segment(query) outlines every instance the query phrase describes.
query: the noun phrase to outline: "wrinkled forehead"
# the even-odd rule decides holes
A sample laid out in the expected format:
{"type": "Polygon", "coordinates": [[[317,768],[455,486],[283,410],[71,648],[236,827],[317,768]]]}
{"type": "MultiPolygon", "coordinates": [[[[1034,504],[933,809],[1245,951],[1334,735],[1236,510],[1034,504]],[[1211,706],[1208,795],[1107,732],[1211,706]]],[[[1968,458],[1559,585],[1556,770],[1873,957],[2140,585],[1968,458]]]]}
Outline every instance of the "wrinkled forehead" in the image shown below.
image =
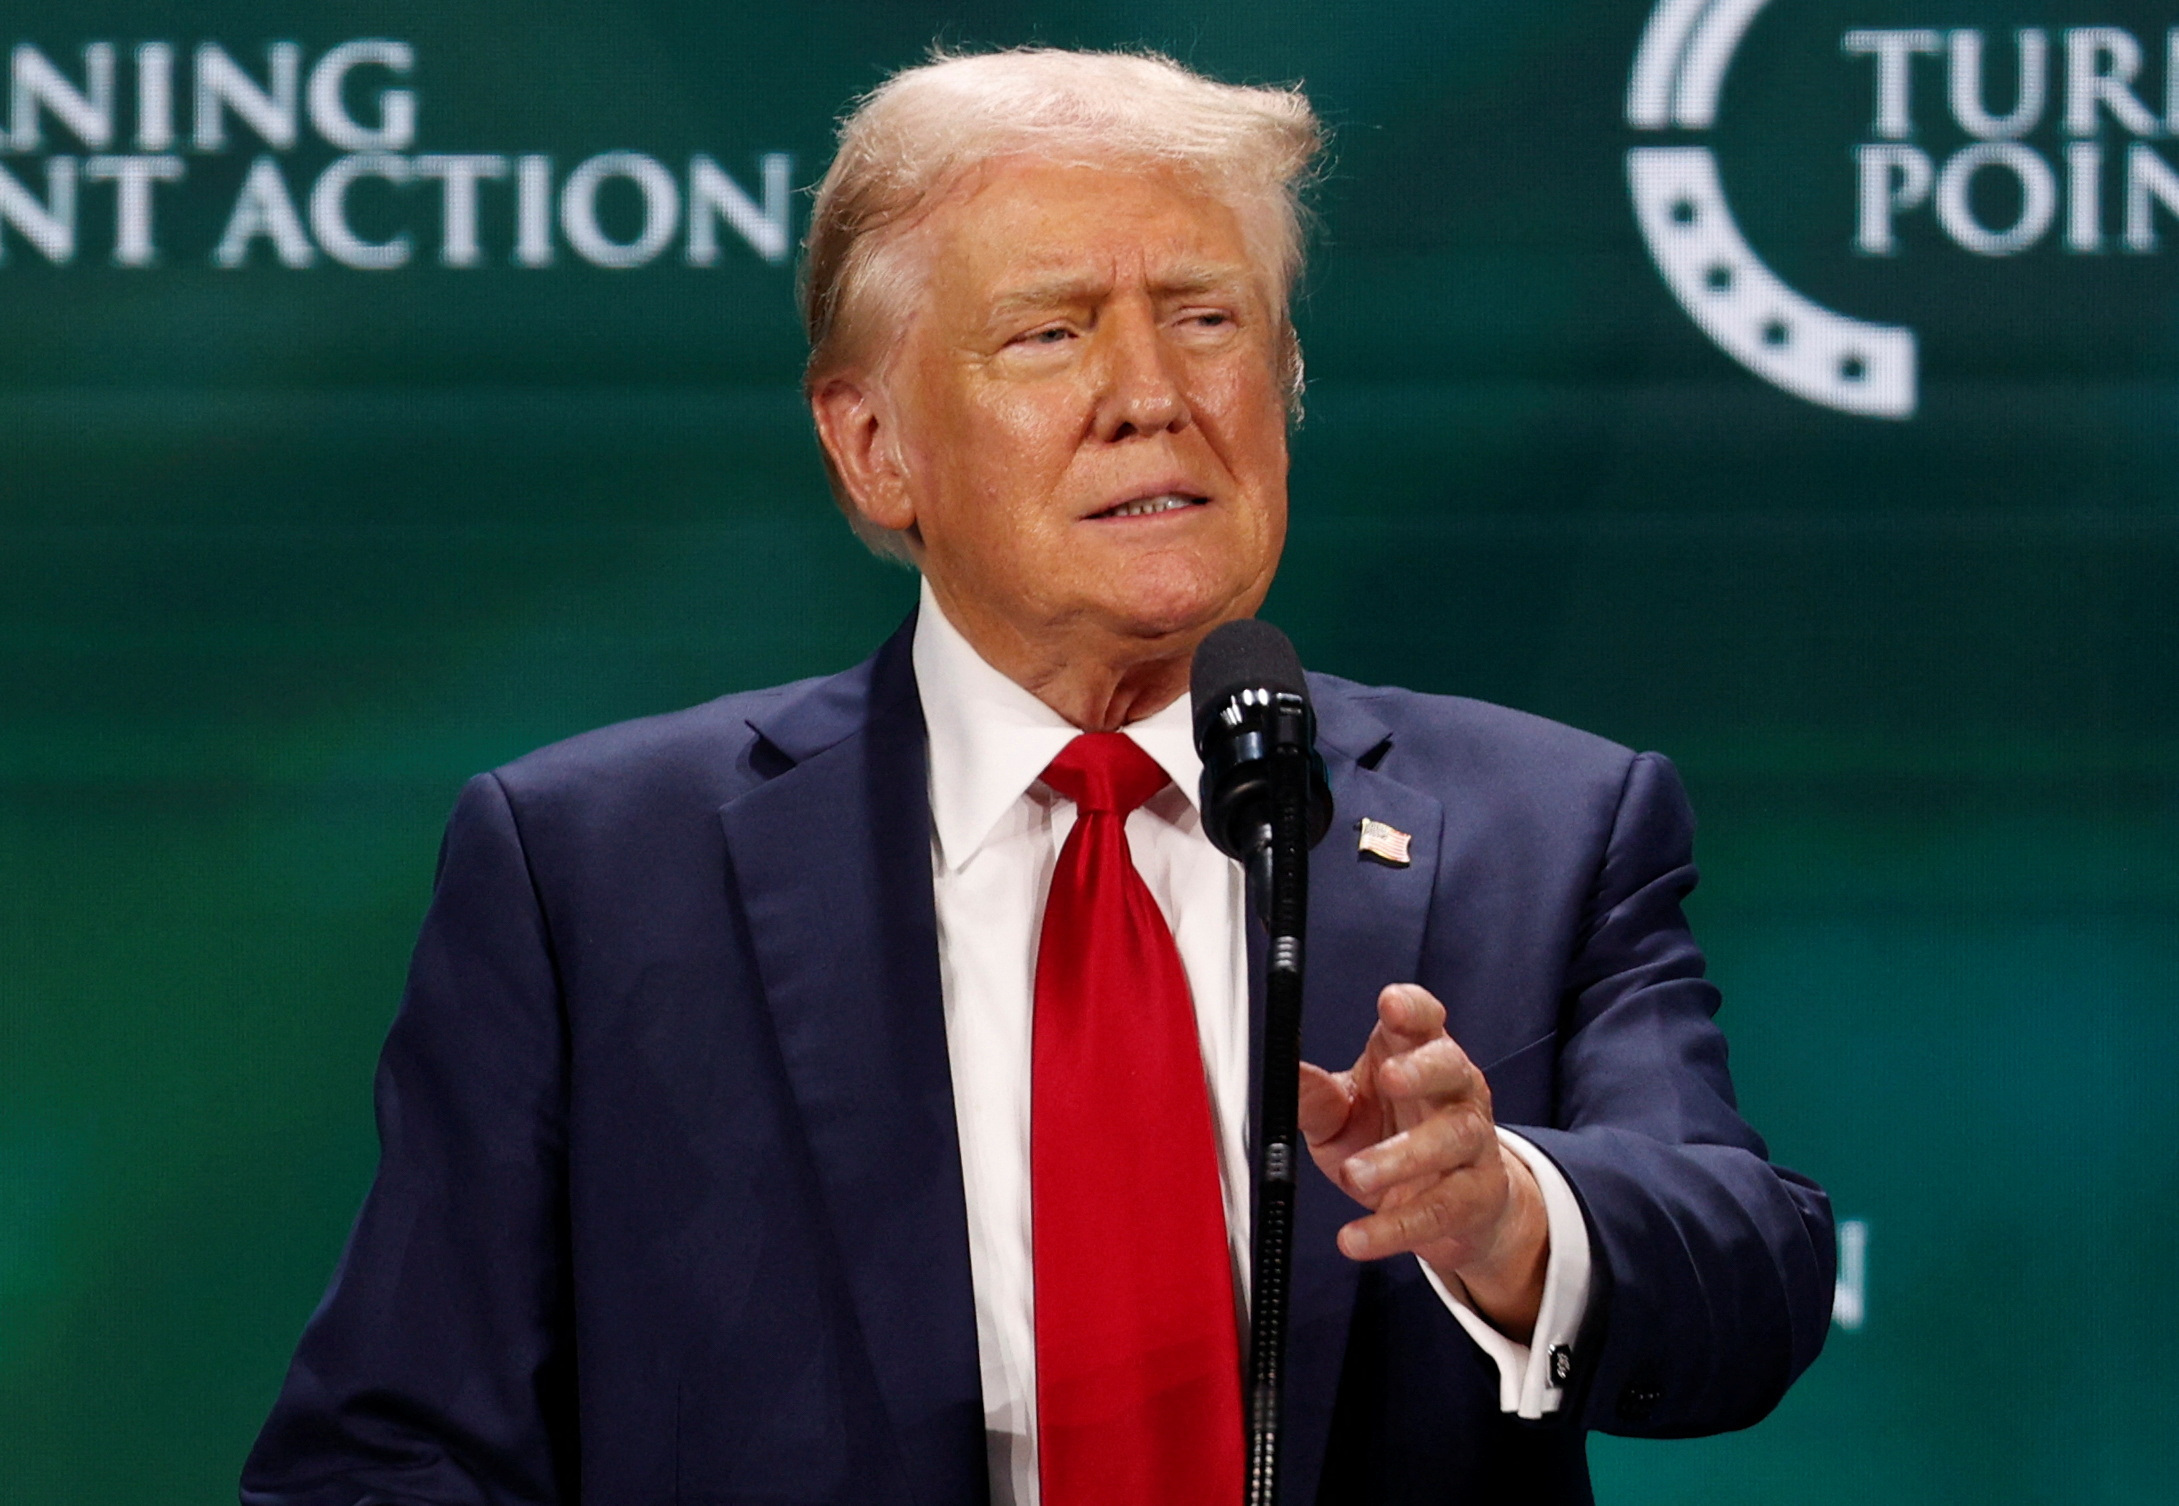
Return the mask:
{"type": "Polygon", "coordinates": [[[1242,208],[1199,173],[1172,163],[1013,156],[978,163],[933,197],[930,208],[907,233],[922,268],[925,291],[946,302],[971,301],[988,311],[1108,295],[1124,287],[1172,295],[1215,292],[1269,298],[1272,275],[1242,208]]]}

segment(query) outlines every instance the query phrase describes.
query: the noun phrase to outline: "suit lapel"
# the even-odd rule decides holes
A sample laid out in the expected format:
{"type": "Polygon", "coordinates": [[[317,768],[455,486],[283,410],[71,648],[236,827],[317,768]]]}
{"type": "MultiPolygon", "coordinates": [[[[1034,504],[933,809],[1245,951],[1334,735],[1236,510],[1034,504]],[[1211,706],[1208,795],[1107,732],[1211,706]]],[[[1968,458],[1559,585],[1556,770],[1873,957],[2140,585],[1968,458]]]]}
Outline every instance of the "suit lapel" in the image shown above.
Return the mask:
{"type": "Polygon", "coordinates": [[[758,758],[774,757],[783,771],[722,809],[732,875],[857,1314],[913,1498],[924,1502],[981,1501],[986,1491],[980,1377],[963,1192],[939,977],[931,880],[924,727],[910,657],[913,617],[866,666],[813,687],[761,719],[758,758]]]}
{"type": "MultiPolygon", "coordinates": [[[[1303,1058],[1336,1071],[1355,1060],[1376,1021],[1376,996],[1384,985],[1417,977],[1444,825],[1444,809],[1435,798],[1375,771],[1391,735],[1346,683],[1312,675],[1312,692],[1335,810],[1332,828],[1311,855],[1307,973],[1303,1019],[1303,1058]],[[1409,867],[1392,867],[1359,853],[1357,823],[1363,816],[1382,821],[1411,835],[1409,867]]],[[[1283,1411],[1285,1499],[1314,1500],[1330,1431],[1360,1267],[1337,1252],[1337,1229],[1363,1211],[1312,1170],[1301,1178],[1297,1197],[1289,1346],[1283,1411]]],[[[1250,921],[1252,1063],[1261,1062],[1263,947],[1259,926],[1250,921]]]]}
{"type": "MultiPolygon", "coordinates": [[[[975,1314],[932,906],[925,738],[910,656],[912,618],[865,667],[817,684],[761,719],[759,759],[774,758],[782,771],[721,810],[732,874],[860,1324],[912,1496],[925,1502],[982,1501],[987,1490],[975,1314]]],[[[1374,771],[1391,734],[1345,683],[1311,677],[1337,815],[1312,861],[1304,1058],[1337,1068],[1351,1062],[1373,1026],[1378,989],[1417,976],[1445,819],[1439,801],[1374,771]],[[1411,834],[1411,866],[1393,869],[1358,854],[1354,823],[1366,815],[1411,834]]],[[[1287,1500],[1314,1500],[1331,1425],[1359,1268],[1336,1251],[1335,1232],[1358,1208],[1313,1173],[1300,1181],[1284,1420],[1287,1500]]],[[[1261,1061],[1263,942],[1252,919],[1249,933],[1252,1077],[1261,1061]]]]}

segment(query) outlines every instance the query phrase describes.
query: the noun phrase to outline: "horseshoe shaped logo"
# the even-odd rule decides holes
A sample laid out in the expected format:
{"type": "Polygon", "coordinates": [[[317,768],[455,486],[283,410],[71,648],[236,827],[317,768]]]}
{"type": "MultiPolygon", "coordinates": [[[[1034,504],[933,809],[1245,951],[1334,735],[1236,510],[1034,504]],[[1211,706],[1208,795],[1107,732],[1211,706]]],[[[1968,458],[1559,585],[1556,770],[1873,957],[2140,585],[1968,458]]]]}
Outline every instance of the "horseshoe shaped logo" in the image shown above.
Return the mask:
{"type": "MultiPolygon", "coordinates": [[[[1742,234],[1726,202],[1714,153],[1708,146],[1637,146],[1628,151],[1627,168],[1637,221],[1651,255],[1675,297],[1706,335],[1749,370],[1792,395],[1863,417],[1911,418],[1917,403],[1917,345],[1913,330],[1859,320],[1823,307],[1791,289],[1759,259],[1742,234]]],[[[1629,81],[1626,119],[1635,130],[1701,132],[1712,128],[1725,74],[1741,39],[1768,0],[1660,0],[1643,33],[1629,81]]]]}

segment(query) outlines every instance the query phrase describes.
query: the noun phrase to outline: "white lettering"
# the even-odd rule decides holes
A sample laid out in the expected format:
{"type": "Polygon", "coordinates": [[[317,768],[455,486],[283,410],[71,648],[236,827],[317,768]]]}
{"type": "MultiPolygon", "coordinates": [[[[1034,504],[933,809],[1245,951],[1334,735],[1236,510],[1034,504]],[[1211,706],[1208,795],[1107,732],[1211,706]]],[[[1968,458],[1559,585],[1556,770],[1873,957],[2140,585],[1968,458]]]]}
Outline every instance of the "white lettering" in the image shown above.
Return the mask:
{"type": "Polygon", "coordinates": [[[136,53],[137,81],[137,120],[136,143],[141,152],[158,153],[167,151],[174,144],[174,127],[172,81],[174,50],[170,43],[150,42],[139,46],[136,53]]]}
{"type": "MultiPolygon", "coordinates": [[[[66,54],[28,42],[10,44],[0,155],[37,151],[45,160],[42,197],[23,163],[0,173],[0,252],[27,243],[57,265],[77,256],[83,184],[113,185],[112,265],[133,269],[161,264],[160,221],[186,201],[159,188],[196,182],[186,154],[254,148],[211,260],[226,269],[247,267],[262,238],[283,267],[306,268],[325,258],[351,268],[386,270],[415,264],[431,227],[408,211],[383,219],[419,182],[437,185],[440,265],[473,269],[488,262],[482,184],[513,179],[513,266],[552,267],[562,240],[586,263],[626,270],[655,263],[685,233],[685,263],[710,268],[736,255],[735,239],[767,265],[788,263],[795,247],[794,158],[779,150],[752,154],[746,180],[703,151],[689,155],[685,178],[654,157],[634,150],[599,152],[562,177],[548,153],[437,152],[411,156],[420,114],[417,48],[408,40],[349,38],[312,59],[301,41],[130,40],[84,42],[80,72],[66,54]],[[310,136],[337,150],[314,182],[288,182],[283,161],[310,136]],[[388,186],[356,189],[367,178],[388,186]]],[[[2052,90],[2045,33],[2022,31],[2021,91],[2004,117],[1986,112],[1980,31],[1950,33],[1957,111],[1972,129],[2013,136],[2030,129],[2052,90]]],[[[1859,149],[1862,196],[1857,244],[1877,255],[1896,251],[1895,217],[1925,205],[1935,187],[1931,156],[1917,150],[1859,149]]],[[[1844,50],[1877,58],[1878,123],[1888,136],[1910,134],[1912,57],[1944,51],[1947,34],[1932,30],[1846,32],[1844,50]]],[[[2102,106],[2122,114],[2138,59],[2106,45],[2086,63],[2102,106]]],[[[2179,25],[2169,41],[2179,59],[2179,25]]],[[[2179,113],[2179,78],[2170,97],[2179,113]]]]}
{"type": "Polygon", "coordinates": [[[2072,142],[2066,146],[2067,182],[2067,217],[2066,246],[2069,251],[2086,254],[2099,253],[2103,248],[2101,204],[2102,146],[2088,142],[2072,142]]]}
{"type": "MultiPolygon", "coordinates": [[[[43,203],[4,167],[0,167],[0,227],[12,227],[53,264],[65,264],[73,258],[75,246],[77,163],[73,157],[57,156],[46,159],[47,195],[43,203]]],[[[5,262],[5,235],[0,231],[0,262],[5,262]]]]}
{"type": "Polygon", "coordinates": [[[763,200],[761,210],[709,156],[699,155],[691,160],[688,195],[688,263],[708,268],[719,260],[715,221],[721,218],[767,262],[776,264],[786,259],[791,241],[790,206],[791,156],[783,153],[766,153],[760,160],[763,200]]]}
{"type": "Polygon", "coordinates": [[[410,236],[405,231],[384,242],[365,241],[355,233],[347,218],[346,194],[358,178],[375,177],[399,186],[410,178],[408,161],[393,154],[368,153],[342,157],[326,168],[313,187],[310,199],[310,225],[320,247],[342,264],[362,270],[393,270],[407,263],[412,250],[410,236]]]}
{"type": "Polygon", "coordinates": [[[1904,140],[1912,134],[1910,87],[1911,57],[1916,54],[1936,55],[1943,49],[1939,33],[1931,29],[1862,29],[1847,32],[1842,39],[1842,51],[1851,56],[1872,56],[1876,59],[1875,80],[1876,92],[1875,133],[1886,140],[1904,140]]]}
{"type": "Polygon", "coordinates": [[[517,162],[517,234],[515,261],[523,267],[539,268],[551,265],[555,257],[551,234],[551,158],[543,155],[523,155],[517,162]]]}
{"type": "Polygon", "coordinates": [[[2143,253],[2155,251],[2159,244],[2153,220],[2154,209],[2160,204],[2167,212],[2179,214],[2179,178],[2152,148],[2141,142],[2129,146],[2126,165],[2125,244],[2128,250],[2143,253]]]}
{"type": "Polygon", "coordinates": [[[1871,145],[1856,148],[1859,182],[1856,247],[1869,255],[1893,255],[1898,250],[1893,221],[1896,213],[1915,209],[1925,201],[1932,185],[1933,169],[1928,155],[1916,147],[1871,145]]]}
{"type": "Polygon", "coordinates": [[[405,77],[414,69],[414,49],[405,42],[364,38],[343,43],[327,52],[311,72],[308,88],[308,107],[313,128],[330,144],[348,152],[399,151],[413,144],[416,126],[417,102],[413,90],[387,88],[377,98],[378,124],[366,127],[349,113],[343,93],[348,75],[356,67],[380,66],[398,77],[405,77]]]}
{"type": "Polygon", "coordinates": [[[2024,29],[2015,33],[2019,69],[2013,109],[2003,117],[1990,114],[1986,108],[1984,87],[1983,38],[1979,31],[1963,29],[1948,33],[1948,94],[1953,115],[1962,128],[1979,139],[2015,139],[2032,130],[2042,117],[2047,99],[2048,69],[2048,38],[2040,29],[2024,29]]]}
{"type": "Polygon", "coordinates": [[[220,151],[227,146],[224,111],[231,109],[271,148],[285,152],[296,140],[300,49],[294,42],[277,42],[267,48],[270,89],[261,88],[217,43],[200,44],[195,53],[194,146],[200,152],[220,151]]]}
{"type": "Polygon", "coordinates": [[[2159,121],[2132,92],[2130,86],[2139,71],[2142,59],[2138,42],[2125,30],[2114,27],[2069,28],[2065,34],[2067,73],[2065,130],[2073,136],[2093,136],[2098,131],[2097,108],[2101,103],[2128,132],[2145,137],[2159,134],[2159,121]]]}
{"type": "Polygon", "coordinates": [[[1859,1219],[1840,1220],[1836,1230],[1837,1254],[1833,1322],[1846,1332],[1858,1332],[1864,1327],[1867,1315],[1867,1269],[1868,1223],[1859,1219]]]}
{"type": "Polygon", "coordinates": [[[611,152],[589,158],[570,175],[561,193],[560,216],[562,233],[577,252],[593,264],[618,270],[641,266],[655,258],[673,236],[679,217],[679,189],[672,175],[652,157],[632,152],[611,152]],[[607,236],[597,220],[596,201],[599,188],[614,177],[628,179],[640,189],[644,204],[643,226],[634,241],[616,242],[607,236]]]}
{"type": "Polygon", "coordinates": [[[269,238],[281,262],[289,268],[309,267],[316,255],[305,232],[275,158],[261,155],[252,165],[225,232],[212,258],[221,267],[236,268],[246,264],[251,242],[260,235],[269,238]]]}
{"type": "Polygon", "coordinates": [[[2166,109],[2165,124],[2168,131],[2179,132],[2179,27],[2174,27],[2167,34],[2166,57],[2166,109]]]}
{"type": "Polygon", "coordinates": [[[477,230],[478,181],[504,179],[508,166],[505,156],[482,154],[431,154],[417,157],[412,164],[416,177],[442,181],[442,223],[440,261],[444,266],[465,268],[478,265],[481,259],[477,230]]]}
{"type": "Polygon", "coordinates": [[[98,151],[112,143],[114,113],[114,49],[110,43],[96,42],[84,47],[85,87],[80,91],[34,45],[18,43],[11,54],[10,144],[15,151],[31,151],[41,147],[40,110],[48,111],[84,145],[98,151]]]}
{"type": "Polygon", "coordinates": [[[145,267],[157,260],[153,234],[153,183],[176,183],[184,177],[185,167],[181,157],[171,155],[94,156],[85,163],[84,177],[91,181],[110,181],[116,184],[116,236],[113,263],[123,267],[145,267]]]}
{"type": "Polygon", "coordinates": [[[1936,208],[1939,221],[1955,242],[1976,255],[2008,256],[2031,247],[2048,229],[2056,208],[2056,181],[2048,164],[2031,149],[2014,142],[1989,142],[1966,147],[1948,160],[1939,174],[1936,189],[1936,208]],[[1975,175],[1992,167],[2013,173],[2021,188],[2021,209],[2013,226],[1994,231],[1976,219],[1968,199],[1975,175]]]}

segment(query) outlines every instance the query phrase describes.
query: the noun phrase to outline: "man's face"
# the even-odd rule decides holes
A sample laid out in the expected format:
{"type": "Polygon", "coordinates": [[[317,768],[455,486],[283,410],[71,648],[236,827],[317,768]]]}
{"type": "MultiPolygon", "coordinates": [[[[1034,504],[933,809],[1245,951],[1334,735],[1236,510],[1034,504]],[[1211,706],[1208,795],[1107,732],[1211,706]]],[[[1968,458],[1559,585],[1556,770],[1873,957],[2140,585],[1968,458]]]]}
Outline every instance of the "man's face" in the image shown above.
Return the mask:
{"type": "Polygon", "coordinates": [[[922,537],[921,566],[949,615],[975,638],[982,627],[1034,646],[1096,649],[1115,656],[1169,654],[1225,620],[1253,613],[1267,590],[1283,543],[1286,515],[1285,405],[1278,374],[1279,323],[1266,277],[1250,263],[1237,217],[1189,179],[1161,170],[1074,166],[1012,158],[992,165],[942,203],[919,229],[929,275],[924,296],[885,379],[898,407],[902,496],[922,537]]]}

